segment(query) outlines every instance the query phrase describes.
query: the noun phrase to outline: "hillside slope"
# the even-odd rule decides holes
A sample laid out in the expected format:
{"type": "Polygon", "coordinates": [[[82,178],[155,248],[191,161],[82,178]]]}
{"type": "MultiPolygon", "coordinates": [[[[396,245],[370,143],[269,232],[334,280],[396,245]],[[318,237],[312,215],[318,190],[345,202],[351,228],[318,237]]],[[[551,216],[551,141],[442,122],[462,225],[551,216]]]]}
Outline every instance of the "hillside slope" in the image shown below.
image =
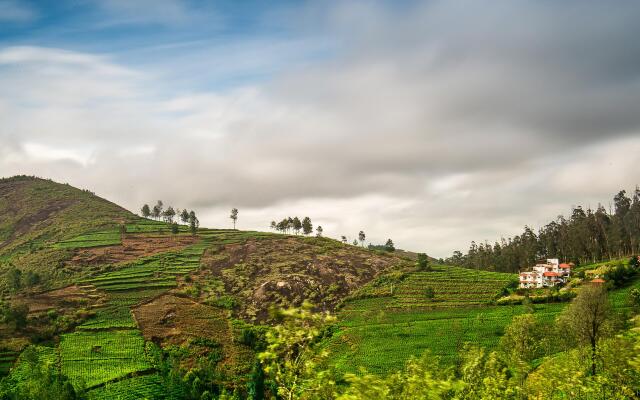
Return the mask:
{"type": "Polygon", "coordinates": [[[200,228],[193,236],[184,225],[174,235],[165,223],[141,218],[108,201],[76,188],[37,178],[15,177],[0,181],[0,269],[5,300],[26,306],[28,311],[26,326],[3,324],[0,328],[0,352],[5,355],[0,370],[8,372],[26,345],[45,342],[50,345],[36,348],[42,359],[50,359],[76,386],[86,385],[92,398],[116,398],[130,391],[140,397],[153,397],[162,392],[160,371],[151,355],[155,345],[171,351],[180,348],[176,361],[181,368],[217,374],[219,381],[231,386],[242,385],[255,360],[255,341],[269,321],[271,308],[299,305],[309,299],[320,309],[331,310],[356,290],[384,273],[413,268],[415,262],[397,255],[344,244],[329,238],[295,236],[272,233],[200,228]],[[35,273],[39,278],[29,282],[35,273]]]}
{"type": "Polygon", "coordinates": [[[33,247],[76,235],[91,230],[113,227],[136,218],[133,214],[121,207],[84,190],[77,189],[72,186],[34,177],[16,176],[16,177],[0,179],[0,254],[5,254],[25,246],[33,247]]]}

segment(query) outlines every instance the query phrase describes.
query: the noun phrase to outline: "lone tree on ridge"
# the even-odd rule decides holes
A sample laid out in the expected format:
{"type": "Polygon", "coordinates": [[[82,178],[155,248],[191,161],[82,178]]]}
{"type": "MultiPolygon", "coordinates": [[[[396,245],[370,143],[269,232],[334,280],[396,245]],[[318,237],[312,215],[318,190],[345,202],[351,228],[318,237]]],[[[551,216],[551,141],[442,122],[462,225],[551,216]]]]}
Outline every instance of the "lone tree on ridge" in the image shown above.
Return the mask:
{"type": "Polygon", "coordinates": [[[232,208],[230,216],[233,222],[233,229],[236,229],[236,222],[238,218],[238,209],[236,208],[232,208]]]}

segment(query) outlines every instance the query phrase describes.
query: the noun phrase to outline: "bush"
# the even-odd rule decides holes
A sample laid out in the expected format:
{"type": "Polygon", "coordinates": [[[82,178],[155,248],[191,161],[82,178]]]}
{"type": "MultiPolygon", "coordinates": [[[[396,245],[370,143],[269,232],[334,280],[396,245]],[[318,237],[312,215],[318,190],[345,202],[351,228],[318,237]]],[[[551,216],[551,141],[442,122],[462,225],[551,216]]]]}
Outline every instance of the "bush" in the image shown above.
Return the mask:
{"type": "Polygon", "coordinates": [[[604,275],[606,281],[612,282],[615,287],[621,287],[625,285],[631,281],[636,275],[638,271],[635,267],[629,265],[625,265],[621,263],[606,272],[604,275]]]}
{"type": "Polygon", "coordinates": [[[426,287],[424,291],[425,298],[432,300],[435,298],[435,290],[431,287],[426,287]]]}
{"type": "Polygon", "coordinates": [[[640,289],[636,288],[635,288],[630,291],[629,296],[629,301],[634,308],[640,308],[640,289]]]}
{"type": "Polygon", "coordinates": [[[218,298],[213,301],[213,305],[223,308],[231,310],[237,306],[238,304],[237,300],[231,296],[229,296],[225,295],[218,298]]]}

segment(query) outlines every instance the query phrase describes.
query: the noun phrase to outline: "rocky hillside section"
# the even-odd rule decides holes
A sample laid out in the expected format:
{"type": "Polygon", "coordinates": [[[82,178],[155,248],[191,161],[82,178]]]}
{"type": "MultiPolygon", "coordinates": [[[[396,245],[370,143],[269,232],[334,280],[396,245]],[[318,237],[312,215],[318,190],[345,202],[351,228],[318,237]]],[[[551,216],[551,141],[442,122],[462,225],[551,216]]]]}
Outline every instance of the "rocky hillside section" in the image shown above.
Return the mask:
{"type": "Polygon", "coordinates": [[[201,262],[201,272],[194,278],[205,287],[205,296],[217,297],[226,296],[227,303],[234,305],[240,316],[250,320],[264,320],[268,318],[270,307],[284,307],[300,305],[304,300],[311,301],[320,310],[332,310],[344,297],[382,273],[392,270],[411,268],[415,262],[391,253],[375,252],[326,238],[311,238],[274,235],[273,237],[258,240],[248,239],[240,243],[214,245],[205,252],[201,262]]]}

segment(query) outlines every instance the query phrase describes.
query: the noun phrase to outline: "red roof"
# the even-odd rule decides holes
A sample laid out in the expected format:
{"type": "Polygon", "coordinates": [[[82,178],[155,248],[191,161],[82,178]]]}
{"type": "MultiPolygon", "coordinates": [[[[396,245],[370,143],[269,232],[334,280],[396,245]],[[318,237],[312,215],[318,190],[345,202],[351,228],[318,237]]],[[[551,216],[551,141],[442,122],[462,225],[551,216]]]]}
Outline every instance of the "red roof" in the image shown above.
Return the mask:
{"type": "Polygon", "coordinates": [[[569,264],[563,263],[559,265],[559,268],[569,268],[573,267],[569,264]]]}
{"type": "Polygon", "coordinates": [[[556,272],[545,272],[544,271],[543,276],[551,277],[555,276],[556,277],[560,275],[556,272]]]}
{"type": "Polygon", "coordinates": [[[604,280],[600,278],[595,278],[597,279],[594,279],[590,282],[595,283],[602,283],[606,282],[604,280]]]}

